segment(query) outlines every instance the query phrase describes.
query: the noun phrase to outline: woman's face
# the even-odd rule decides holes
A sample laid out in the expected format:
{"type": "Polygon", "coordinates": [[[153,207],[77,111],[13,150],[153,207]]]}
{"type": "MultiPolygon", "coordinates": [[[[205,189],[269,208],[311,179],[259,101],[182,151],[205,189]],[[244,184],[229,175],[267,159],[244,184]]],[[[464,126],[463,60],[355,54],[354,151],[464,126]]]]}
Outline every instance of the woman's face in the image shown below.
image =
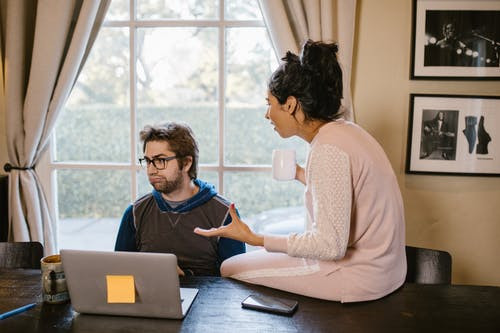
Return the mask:
{"type": "Polygon", "coordinates": [[[274,126],[274,130],[283,138],[287,138],[292,136],[296,134],[296,122],[294,117],[290,112],[290,105],[288,105],[288,100],[284,105],[280,104],[277,98],[268,91],[268,95],[266,99],[268,107],[265,118],[271,121],[271,125],[274,126]]]}

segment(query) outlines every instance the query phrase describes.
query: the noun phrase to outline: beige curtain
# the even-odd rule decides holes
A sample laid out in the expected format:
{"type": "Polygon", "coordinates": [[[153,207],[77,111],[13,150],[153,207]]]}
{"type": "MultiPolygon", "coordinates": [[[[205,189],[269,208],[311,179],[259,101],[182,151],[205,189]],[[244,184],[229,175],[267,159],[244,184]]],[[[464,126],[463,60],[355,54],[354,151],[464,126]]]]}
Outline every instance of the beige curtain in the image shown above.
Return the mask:
{"type": "Polygon", "coordinates": [[[353,47],[355,24],[356,0],[258,0],[276,52],[280,58],[289,50],[298,54],[301,44],[308,39],[339,43],[339,61],[343,69],[343,76],[344,98],[342,104],[347,120],[354,120],[350,85],[351,79],[353,47]]]}
{"type": "Polygon", "coordinates": [[[38,159],[45,148],[59,112],[67,99],[88,54],[106,13],[110,0],[1,0],[1,24],[2,84],[6,115],[8,162],[5,167],[5,171],[10,171],[9,182],[9,241],[40,241],[44,246],[45,254],[54,254],[57,250],[54,220],[50,215],[46,200],[35,169],[38,159]]]}

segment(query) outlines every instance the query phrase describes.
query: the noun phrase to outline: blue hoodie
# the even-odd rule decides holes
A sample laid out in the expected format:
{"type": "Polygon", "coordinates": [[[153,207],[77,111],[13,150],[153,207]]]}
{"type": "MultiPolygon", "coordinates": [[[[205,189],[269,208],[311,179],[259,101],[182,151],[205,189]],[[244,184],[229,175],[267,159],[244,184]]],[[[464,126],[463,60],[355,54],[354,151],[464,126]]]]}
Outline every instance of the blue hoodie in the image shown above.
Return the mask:
{"type": "MultiPolygon", "coordinates": [[[[197,225],[197,221],[189,218],[192,210],[198,207],[210,205],[216,205],[220,215],[222,210],[225,225],[229,224],[232,220],[228,211],[230,203],[216,192],[215,187],[210,184],[197,179],[193,181],[199,188],[198,193],[181,204],[173,208],[164,200],[161,194],[155,190],[139,199],[127,208],[122,218],[115,245],[115,251],[169,252],[178,255],[179,266],[182,268],[183,260],[186,256],[187,247],[191,247],[189,241],[199,242],[196,237],[203,237],[190,232],[195,228],[182,232],[190,234],[181,235],[179,233],[180,228],[176,228],[176,224],[173,224],[173,230],[168,223],[169,219],[172,224],[171,218],[167,215],[183,217],[182,223],[187,223],[197,225]],[[140,229],[149,223],[159,223],[161,227],[165,226],[170,228],[173,235],[172,243],[176,242],[178,238],[188,238],[188,242],[183,247],[183,244],[175,244],[179,250],[182,246],[182,253],[176,253],[175,247],[171,248],[160,236],[156,237],[157,234],[153,234],[154,240],[156,245],[152,247],[141,246],[140,234],[136,228],[140,229]],[[149,218],[142,218],[141,222],[134,220],[134,207],[138,207],[143,201],[154,207],[152,212],[149,210],[145,213],[149,218]],[[156,246],[161,242],[161,249],[156,246]],[[153,214],[150,219],[147,214],[153,214]],[[155,217],[160,222],[156,222],[155,217]],[[155,215],[156,212],[160,213],[155,215]]],[[[217,271],[222,262],[229,257],[245,252],[245,243],[222,237],[218,239],[211,239],[216,242],[217,253],[216,264],[217,271]]],[[[202,273],[192,272],[188,268],[186,274],[193,273],[198,275],[203,274],[203,269],[199,270],[202,273]]],[[[208,221],[213,227],[217,227],[218,221],[208,221]]],[[[206,222],[199,227],[207,228],[206,222]]],[[[200,255],[193,253],[193,258],[200,255]]]]}

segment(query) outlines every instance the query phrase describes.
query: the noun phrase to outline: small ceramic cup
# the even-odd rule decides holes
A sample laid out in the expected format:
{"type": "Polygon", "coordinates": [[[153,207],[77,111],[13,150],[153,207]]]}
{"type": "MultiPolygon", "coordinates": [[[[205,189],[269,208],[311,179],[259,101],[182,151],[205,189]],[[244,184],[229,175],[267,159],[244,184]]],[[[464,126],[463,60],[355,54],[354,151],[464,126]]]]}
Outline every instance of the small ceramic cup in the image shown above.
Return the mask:
{"type": "Polygon", "coordinates": [[[273,178],[280,181],[292,180],[295,179],[296,169],[296,154],[295,150],[289,149],[277,149],[273,150],[272,157],[272,170],[273,178]]]}
{"type": "Polygon", "coordinates": [[[62,263],[60,255],[50,255],[41,259],[42,287],[42,291],[43,301],[46,303],[57,304],[67,302],[69,299],[69,295],[62,263]]]}

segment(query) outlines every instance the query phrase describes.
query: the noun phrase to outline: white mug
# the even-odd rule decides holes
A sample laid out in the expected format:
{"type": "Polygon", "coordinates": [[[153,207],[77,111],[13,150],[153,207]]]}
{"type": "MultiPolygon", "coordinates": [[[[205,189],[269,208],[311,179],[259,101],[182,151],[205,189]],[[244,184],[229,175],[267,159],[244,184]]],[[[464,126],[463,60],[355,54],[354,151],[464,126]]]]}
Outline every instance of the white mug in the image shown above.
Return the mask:
{"type": "Polygon", "coordinates": [[[272,151],[272,170],[273,178],[280,181],[291,180],[295,179],[296,169],[296,155],[295,150],[289,149],[277,149],[272,151]]]}

